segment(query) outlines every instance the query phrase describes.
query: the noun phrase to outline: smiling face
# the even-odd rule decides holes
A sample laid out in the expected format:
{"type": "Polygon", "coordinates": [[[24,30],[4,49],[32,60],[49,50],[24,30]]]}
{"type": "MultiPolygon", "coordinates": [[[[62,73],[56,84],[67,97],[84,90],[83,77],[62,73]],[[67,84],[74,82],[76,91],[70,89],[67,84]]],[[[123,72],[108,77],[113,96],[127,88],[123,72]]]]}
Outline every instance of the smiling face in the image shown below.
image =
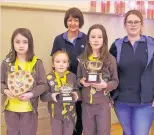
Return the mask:
{"type": "Polygon", "coordinates": [[[91,46],[93,51],[95,51],[96,49],[96,51],[100,50],[100,49],[103,45],[103,38],[102,31],[98,28],[96,29],[91,30],[89,37],[89,41],[90,45],[91,46]]]}
{"type": "Polygon", "coordinates": [[[79,19],[77,18],[73,18],[75,17],[70,16],[67,21],[68,31],[72,32],[76,32],[79,31],[79,19]]]}
{"type": "Polygon", "coordinates": [[[17,34],[15,38],[14,39],[14,48],[17,53],[17,55],[25,55],[26,56],[28,49],[28,39],[22,35],[21,34],[17,34]]]}
{"type": "Polygon", "coordinates": [[[140,18],[134,14],[130,14],[127,18],[125,25],[126,30],[128,34],[128,35],[132,36],[136,36],[140,35],[142,30],[142,26],[140,18]]]}
{"type": "Polygon", "coordinates": [[[54,56],[53,61],[53,67],[54,67],[56,72],[60,73],[60,74],[65,72],[65,70],[66,72],[69,66],[69,60],[68,55],[67,55],[64,53],[58,53],[54,56]]]}

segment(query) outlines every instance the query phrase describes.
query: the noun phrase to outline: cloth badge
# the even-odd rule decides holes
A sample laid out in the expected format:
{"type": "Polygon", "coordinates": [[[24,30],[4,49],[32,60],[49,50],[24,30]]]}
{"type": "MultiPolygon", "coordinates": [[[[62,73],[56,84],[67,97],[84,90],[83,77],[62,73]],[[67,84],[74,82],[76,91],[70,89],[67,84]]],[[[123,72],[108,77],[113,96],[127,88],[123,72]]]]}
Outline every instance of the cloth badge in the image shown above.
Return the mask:
{"type": "Polygon", "coordinates": [[[50,81],[49,83],[51,87],[52,86],[55,84],[54,81],[50,81]]]}
{"type": "Polygon", "coordinates": [[[15,67],[13,66],[11,66],[11,71],[15,71],[15,67]]]}
{"type": "Polygon", "coordinates": [[[47,80],[51,80],[52,79],[52,75],[48,75],[47,78],[47,80]]]}
{"type": "Polygon", "coordinates": [[[81,48],[84,48],[84,45],[81,45],[81,48]]]}

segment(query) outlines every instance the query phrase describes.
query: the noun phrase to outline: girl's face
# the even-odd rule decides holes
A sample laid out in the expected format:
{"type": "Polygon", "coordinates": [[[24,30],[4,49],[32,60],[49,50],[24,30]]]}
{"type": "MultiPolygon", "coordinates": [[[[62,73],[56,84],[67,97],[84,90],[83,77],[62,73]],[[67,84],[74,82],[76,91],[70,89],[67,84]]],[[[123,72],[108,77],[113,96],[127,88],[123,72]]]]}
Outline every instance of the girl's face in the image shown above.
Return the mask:
{"type": "Polygon", "coordinates": [[[74,18],[70,16],[67,21],[68,31],[75,32],[79,31],[79,19],[78,18],[74,18]]]}
{"type": "Polygon", "coordinates": [[[91,30],[89,37],[89,41],[90,45],[91,46],[93,51],[97,50],[95,51],[97,51],[101,50],[100,49],[103,45],[103,38],[102,31],[99,29],[95,29],[91,30]]]}
{"type": "Polygon", "coordinates": [[[134,14],[130,14],[127,18],[125,25],[126,30],[128,35],[131,36],[136,36],[140,35],[142,28],[142,26],[140,18],[134,14]]]}
{"type": "Polygon", "coordinates": [[[14,48],[17,53],[17,55],[26,55],[26,54],[28,50],[28,39],[22,35],[21,34],[17,34],[15,38],[14,39],[14,48]]]}
{"type": "Polygon", "coordinates": [[[57,54],[54,59],[53,63],[53,67],[54,67],[56,72],[61,73],[63,73],[68,69],[69,65],[69,60],[68,56],[64,53],[59,53],[61,54],[57,54]]]}

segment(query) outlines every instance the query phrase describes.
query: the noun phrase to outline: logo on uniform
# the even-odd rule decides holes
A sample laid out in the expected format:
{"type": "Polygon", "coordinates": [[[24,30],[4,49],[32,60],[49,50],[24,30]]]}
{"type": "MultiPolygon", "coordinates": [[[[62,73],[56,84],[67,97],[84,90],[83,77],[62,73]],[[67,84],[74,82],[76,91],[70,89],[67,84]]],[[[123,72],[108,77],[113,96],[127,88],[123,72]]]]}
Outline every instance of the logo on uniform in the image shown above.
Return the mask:
{"type": "Polygon", "coordinates": [[[55,84],[54,81],[51,80],[49,83],[51,87],[52,86],[55,84]]]}
{"type": "Polygon", "coordinates": [[[84,45],[81,45],[81,48],[84,48],[84,45]]]}

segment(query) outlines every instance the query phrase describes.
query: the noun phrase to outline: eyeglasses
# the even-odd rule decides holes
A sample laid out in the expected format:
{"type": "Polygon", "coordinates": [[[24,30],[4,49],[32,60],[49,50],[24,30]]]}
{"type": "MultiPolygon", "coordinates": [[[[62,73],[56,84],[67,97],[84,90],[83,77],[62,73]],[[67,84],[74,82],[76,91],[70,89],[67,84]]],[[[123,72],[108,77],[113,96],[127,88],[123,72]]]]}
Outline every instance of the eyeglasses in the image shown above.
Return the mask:
{"type": "Polygon", "coordinates": [[[135,20],[137,21],[132,22],[134,21],[126,21],[126,24],[129,25],[134,25],[132,24],[136,25],[140,25],[141,21],[139,21],[135,20]]]}

